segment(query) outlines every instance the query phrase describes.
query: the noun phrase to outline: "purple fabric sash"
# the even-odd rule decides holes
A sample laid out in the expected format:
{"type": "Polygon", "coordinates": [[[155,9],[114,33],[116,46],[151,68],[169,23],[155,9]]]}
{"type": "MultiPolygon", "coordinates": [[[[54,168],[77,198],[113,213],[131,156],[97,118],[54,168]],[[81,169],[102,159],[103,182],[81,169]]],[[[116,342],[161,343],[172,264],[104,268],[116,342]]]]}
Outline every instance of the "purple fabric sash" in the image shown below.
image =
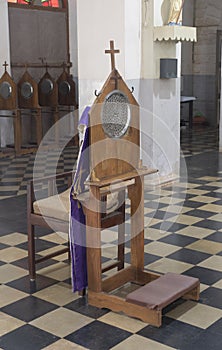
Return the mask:
{"type": "Polygon", "coordinates": [[[77,167],[70,195],[71,210],[70,221],[70,228],[69,232],[70,244],[71,259],[72,265],[72,282],[73,292],[80,291],[87,287],[87,274],[86,251],[86,241],[85,218],[81,204],[75,199],[77,195],[85,190],[84,183],[89,174],[89,131],[88,126],[89,118],[88,113],[91,107],[86,107],[80,119],[79,124],[84,127],[84,131],[82,144],[81,144],[77,163],[77,167]]]}

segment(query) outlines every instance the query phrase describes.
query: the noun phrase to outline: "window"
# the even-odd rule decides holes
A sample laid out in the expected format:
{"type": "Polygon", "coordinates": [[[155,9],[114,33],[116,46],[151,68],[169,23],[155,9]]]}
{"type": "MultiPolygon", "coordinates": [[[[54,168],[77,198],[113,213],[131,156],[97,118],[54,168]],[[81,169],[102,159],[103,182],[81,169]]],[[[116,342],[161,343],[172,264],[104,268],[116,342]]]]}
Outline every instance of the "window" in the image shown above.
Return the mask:
{"type": "Polygon", "coordinates": [[[8,0],[9,3],[14,3],[26,5],[35,5],[49,7],[55,7],[60,8],[58,7],[63,7],[63,1],[59,0],[8,0]]]}

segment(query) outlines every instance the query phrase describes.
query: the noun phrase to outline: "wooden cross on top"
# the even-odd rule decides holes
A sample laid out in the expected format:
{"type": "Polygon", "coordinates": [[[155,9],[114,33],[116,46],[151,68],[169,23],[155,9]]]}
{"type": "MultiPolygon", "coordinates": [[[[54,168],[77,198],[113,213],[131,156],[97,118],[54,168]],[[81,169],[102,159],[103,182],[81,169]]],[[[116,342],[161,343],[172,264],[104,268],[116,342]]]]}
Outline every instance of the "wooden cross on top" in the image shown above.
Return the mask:
{"type": "Polygon", "coordinates": [[[5,68],[5,73],[7,69],[6,68],[8,65],[6,61],[5,61],[3,65],[5,68]]]}
{"type": "Polygon", "coordinates": [[[66,70],[67,65],[64,61],[62,65],[63,71],[64,73],[66,70]]]}
{"type": "Polygon", "coordinates": [[[110,49],[105,50],[105,53],[111,54],[111,69],[114,70],[115,68],[115,54],[120,52],[120,50],[116,49],[114,49],[114,42],[112,39],[110,42],[110,49]]]}

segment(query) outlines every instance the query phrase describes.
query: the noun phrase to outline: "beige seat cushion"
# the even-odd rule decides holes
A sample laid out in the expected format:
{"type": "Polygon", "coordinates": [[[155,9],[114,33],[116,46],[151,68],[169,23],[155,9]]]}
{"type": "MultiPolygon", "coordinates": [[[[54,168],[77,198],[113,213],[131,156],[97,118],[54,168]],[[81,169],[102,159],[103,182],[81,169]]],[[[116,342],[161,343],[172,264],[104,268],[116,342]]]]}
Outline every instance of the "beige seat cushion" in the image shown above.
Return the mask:
{"type": "Polygon", "coordinates": [[[41,215],[47,217],[55,218],[56,219],[65,221],[69,221],[70,201],[70,188],[65,191],[60,194],[59,194],[42,199],[38,200],[33,203],[33,209],[35,214],[41,215]]]}

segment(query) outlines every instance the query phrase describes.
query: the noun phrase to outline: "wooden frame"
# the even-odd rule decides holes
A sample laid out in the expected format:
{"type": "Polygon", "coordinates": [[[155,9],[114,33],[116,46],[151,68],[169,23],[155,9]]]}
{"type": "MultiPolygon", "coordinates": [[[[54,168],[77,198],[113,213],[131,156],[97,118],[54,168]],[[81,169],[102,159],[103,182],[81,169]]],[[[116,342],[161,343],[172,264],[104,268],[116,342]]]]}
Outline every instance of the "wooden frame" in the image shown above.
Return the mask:
{"type": "MultiPolygon", "coordinates": [[[[87,260],[88,282],[88,300],[89,304],[100,308],[107,308],[117,312],[123,312],[128,315],[141,319],[143,321],[158,327],[162,325],[162,310],[156,309],[149,309],[148,307],[128,302],[124,299],[115,295],[111,294],[111,292],[129,282],[132,282],[142,286],[155,280],[161,276],[152,272],[144,271],[144,203],[144,176],[156,172],[156,170],[140,169],[127,174],[123,174],[122,179],[118,176],[100,181],[90,181],[86,183],[90,186],[90,205],[94,210],[88,209],[88,204],[85,208],[86,218],[87,260]],[[131,205],[131,265],[108,278],[102,279],[101,258],[101,230],[100,226],[101,212],[100,204],[101,193],[111,185],[116,184],[120,190],[127,189],[131,205]],[[128,182],[134,180],[134,184],[128,182]]],[[[198,286],[183,295],[184,298],[198,300],[199,296],[199,286],[198,286]]]]}
{"type": "MultiPolygon", "coordinates": [[[[74,172],[70,171],[52,176],[50,176],[29,181],[27,187],[27,220],[28,242],[28,263],[30,280],[35,280],[36,276],[36,265],[39,263],[64,253],[69,252],[69,247],[60,250],[40,258],[36,258],[35,243],[35,226],[45,227],[47,228],[56,227],[58,231],[64,232],[68,234],[69,230],[69,222],[53,218],[47,217],[47,222],[42,215],[36,214],[35,215],[33,206],[35,199],[35,195],[34,190],[36,185],[44,184],[48,188],[47,197],[53,196],[56,192],[56,181],[59,180],[66,179],[67,183],[66,187],[69,188],[72,183],[74,172]]],[[[124,265],[124,248],[123,238],[125,234],[125,201],[123,201],[122,205],[115,211],[109,215],[103,215],[100,220],[100,225],[102,230],[113,226],[114,221],[118,228],[118,258],[116,262],[106,265],[102,269],[103,272],[107,271],[116,267],[119,270],[123,269],[124,265]]],[[[121,196],[126,195],[121,192],[121,196]]],[[[103,192],[103,198],[105,195],[103,192]]]]}
{"type": "MultiPolygon", "coordinates": [[[[152,272],[144,271],[144,177],[157,171],[143,166],[140,157],[140,127],[139,106],[129,89],[115,68],[115,55],[119,50],[114,49],[114,42],[110,40],[110,49],[104,52],[111,54],[111,73],[97,97],[89,113],[90,127],[89,131],[90,139],[90,180],[85,183],[89,188],[89,197],[86,202],[82,195],[78,197],[84,208],[86,219],[87,270],[88,274],[88,301],[90,305],[102,308],[106,308],[132,316],[159,327],[162,322],[162,308],[181,296],[195,300],[199,299],[199,279],[188,278],[188,287],[187,282],[169,291],[168,284],[169,278],[160,277],[160,275],[152,272]],[[101,198],[103,193],[111,193],[117,191],[127,191],[131,206],[130,212],[131,224],[131,265],[108,278],[102,278],[101,259],[101,227],[102,203],[101,198]],[[116,289],[124,287],[126,283],[136,283],[144,288],[128,295],[125,299],[113,294],[116,289]],[[158,290],[161,286],[165,292],[152,303],[150,299],[153,295],[146,296],[147,289],[158,295],[158,290]],[[109,129],[103,124],[103,112],[110,96],[114,98],[110,102],[115,104],[114,108],[108,106],[108,113],[104,119],[109,129]],[[116,135],[116,124],[124,127],[124,132],[116,135]],[[130,111],[131,118],[126,118],[126,104],[130,111]],[[117,98],[118,94],[123,96],[122,102],[117,98]],[[114,133],[109,128],[114,124],[114,133]]],[[[178,276],[174,276],[174,281],[178,280],[178,276]]]]}
{"type": "MultiPolygon", "coordinates": [[[[8,3],[8,8],[20,8],[24,9],[28,11],[40,11],[57,12],[64,13],[66,18],[66,24],[65,22],[67,36],[66,43],[67,47],[66,54],[66,64],[68,71],[71,65],[70,61],[69,32],[69,21],[68,0],[62,0],[62,7],[58,8],[52,7],[47,7],[35,5],[25,5],[13,3],[8,3]]],[[[25,148],[22,147],[22,125],[21,127],[23,110],[17,109],[18,107],[16,103],[15,110],[11,116],[10,112],[6,117],[13,117],[14,128],[15,150],[16,155],[18,155],[26,153],[30,153],[36,151],[36,145],[31,145],[25,148]]],[[[32,107],[32,113],[34,116],[36,127],[36,137],[37,145],[38,147],[42,139],[42,120],[41,116],[42,112],[42,108],[35,108],[35,111],[32,107]]],[[[11,67],[16,68],[23,67],[40,68],[46,65],[42,64],[33,63],[32,64],[25,62],[12,62],[11,67]]],[[[58,96],[49,102],[53,105],[52,110],[53,117],[55,122],[59,120],[60,116],[59,115],[60,111],[58,107],[58,96]]],[[[61,68],[62,62],[55,63],[47,65],[51,68],[61,68]]],[[[58,145],[59,141],[59,131],[56,127],[55,144],[58,145]]],[[[2,154],[6,154],[10,152],[9,148],[4,149],[2,154]]],[[[78,145],[77,136],[74,140],[74,145],[78,145]]],[[[71,110],[69,108],[68,112],[71,110]]]]}
{"type": "MultiPolygon", "coordinates": [[[[10,97],[4,100],[0,95],[0,110],[4,110],[8,111],[8,114],[4,114],[0,115],[0,117],[13,118],[14,140],[15,155],[19,155],[23,153],[29,153],[35,150],[33,147],[28,149],[22,149],[22,110],[17,107],[17,91],[18,87],[6,70],[7,65],[5,61],[4,67],[5,65],[5,71],[0,80],[0,84],[3,82],[7,82],[11,85],[12,89],[12,93],[10,97]]],[[[42,136],[41,117],[41,112],[39,107],[32,113],[36,115],[35,116],[37,126],[36,131],[37,145],[39,145],[41,141],[42,136]]]]}
{"type": "Polygon", "coordinates": [[[102,89],[91,108],[89,113],[90,117],[90,145],[91,149],[90,162],[90,166],[94,173],[96,178],[101,179],[120,174],[127,173],[132,170],[138,168],[140,159],[140,150],[139,146],[140,142],[140,131],[139,106],[133,95],[116,69],[113,69],[102,89]],[[126,96],[129,102],[131,116],[129,125],[126,133],[121,137],[114,140],[106,135],[101,124],[101,115],[104,102],[107,96],[115,90],[120,91],[126,96]],[[106,158],[104,160],[104,153],[106,158]]]}
{"type": "Polygon", "coordinates": [[[65,67],[64,66],[64,70],[57,80],[58,90],[58,104],[61,106],[73,106],[76,108],[77,108],[76,97],[76,90],[75,83],[71,76],[65,71],[65,67]],[[70,91],[65,95],[62,95],[59,89],[60,82],[61,83],[62,83],[64,82],[68,83],[70,87],[70,91]]]}
{"type": "Polygon", "coordinates": [[[54,218],[47,217],[47,222],[43,216],[34,213],[33,205],[35,198],[34,187],[37,185],[43,184],[47,185],[48,190],[47,192],[47,196],[53,196],[56,192],[56,181],[62,179],[67,179],[67,187],[71,187],[73,176],[73,172],[65,172],[67,173],[58,174],[55,176],[50,176],[34,180],[30,180],[27,185],[27,220],[28,242],[28,260],[29,272],[30,280],[35,280],[36,276],[36,264],[44,261],[64,253],[69,252],[69,247],[63,249],[40,258],[36,258],[35,245],[35,226],[45,227],[46,228],[57,227],[59,231],[65,232],[69,233],[69,223],[66,221],[58,220],[54,218]]]}
{"type": "Polygon", "coordinates": [[[21,110],[25,109],[23,110],[29,109],[32,116],[33,114],[35,118],[36,130],[36,138],[37,148],[40,144],[42,139],[42,120],[41,109],[38,103],[38,85],[34,79],[31,76],[27,70],[25,72],[19,81],[17,85],[18,97],[18,108],[21,110]],[[22,84],[24,83],[28,83],[32,86],[33,90],[33,94],[29,97],[31,98],[26,98],[22,96],[22,84]]]}

